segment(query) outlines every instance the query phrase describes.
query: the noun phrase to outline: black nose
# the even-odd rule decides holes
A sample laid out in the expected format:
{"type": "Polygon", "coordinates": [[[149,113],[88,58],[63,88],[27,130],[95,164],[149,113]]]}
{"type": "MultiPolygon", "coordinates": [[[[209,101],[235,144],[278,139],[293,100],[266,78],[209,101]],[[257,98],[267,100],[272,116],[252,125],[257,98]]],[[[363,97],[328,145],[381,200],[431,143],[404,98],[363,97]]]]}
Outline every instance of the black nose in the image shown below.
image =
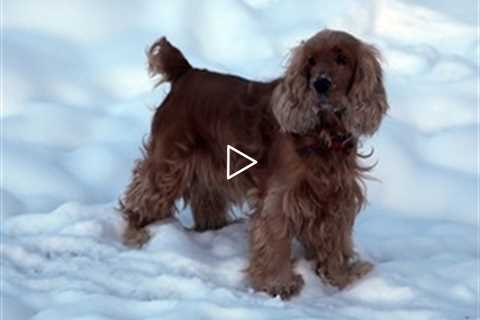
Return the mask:
{"type": "Polygon", "coordinates": [[[327,92],[331,86],[331,81],[328,79],[324,77],[320,77],[322,78],[318,78],[313,84],[314,87],[317,92],[317,93],[322,94],[328,93],[327,92]]]}

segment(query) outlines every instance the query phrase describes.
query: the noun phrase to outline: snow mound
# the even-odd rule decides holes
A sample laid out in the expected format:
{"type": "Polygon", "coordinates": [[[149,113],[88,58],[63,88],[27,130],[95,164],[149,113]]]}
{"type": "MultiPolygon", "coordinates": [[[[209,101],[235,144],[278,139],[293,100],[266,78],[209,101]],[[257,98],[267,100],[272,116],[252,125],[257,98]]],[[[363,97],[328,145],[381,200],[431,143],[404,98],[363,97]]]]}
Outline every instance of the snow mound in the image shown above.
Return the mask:
{"type": "MultiPolygon", "coordinates": [[[[262,319],[323,318],[355,316],[360,319],[380,316],[387,309],[397,310],[399,320],[406,314],[428,314],[442,320],[442,314],[473,315],[471,307],[475,299],[474,277],[475,263],[474,242],[474,227],[456,223],[420,223],[414,219],[408,220],[400,216],[394,218],[373,213],[359,219],[356,236],[361,252],[375,263],[376,269],[359,283],[342,291],[327,286],[315,275],[309,262],[300,258],[296,267],[306,280],[306,286],[301,295],[290,302],[273,299],[262,293],[254,293],[250,288],[244,272],[247,265],[247,231],[245,223],[239,221],[217,232],[195,233],[178,222],[151,227],[153,237],[143,250],[130,249],[121,245],[120,238],[125,224],[111,204],[91,206],[68,202],[49,214],[25,214],[8,219],[2,229],[4,238],[1,256],[4,270],[9,274],[4,286],[11,296],[20,296],[30,306],[24,310],[39,310],[32,319],[79,319],[87,316],[93,319],[147,319],[166,314],[172,319],[190,317],[212,319],[262,319]]],[[[12,308],[6,310],[15,314],[18,305],[25,302],[13,300],[12,308]]],[[[300,257],[301,251],[296,249],[295,256],[300,257]]],[[[182,215],[190,214],[187,209],[182,215]]]]}

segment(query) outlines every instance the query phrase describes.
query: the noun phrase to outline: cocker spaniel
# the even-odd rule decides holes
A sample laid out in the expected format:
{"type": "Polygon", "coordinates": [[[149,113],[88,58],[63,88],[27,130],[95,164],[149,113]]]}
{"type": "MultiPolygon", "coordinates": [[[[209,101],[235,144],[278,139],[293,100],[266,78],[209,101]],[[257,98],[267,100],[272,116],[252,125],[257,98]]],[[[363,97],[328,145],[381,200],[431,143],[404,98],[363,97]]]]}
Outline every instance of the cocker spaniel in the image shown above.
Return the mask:
{"type": "MultiPolygon", "coordinates": [[[[247,273],[254,288],[285,299],[297,294],[304,284],[302,277],[294,272],[291,251],[292,239],[296,238],[303,246],[318,275],[329,284],[342,289],[372,270],[372,263],[358,259],[352,244],[352,230],[355,218],[365,202],[363,179],[369,168],[360,165],[359,138],[370,136],[377,130],[388,108],[378,50],[343,31],[323,30],[294,48],[285,75],[271,82],[260,82],[192,67],[180,51],[162,37],[147,51],[150,74],[171,83],[171,90],[154,115],[148,140],[144,144],[144,154],[133,169],[133,178],[120,202],[121,210],[128,224],[124,236],[126,244],[141,246],[148,239],[147,226],[174,216],[176,200],[182,198],[192,209],[196,231],[219,229],[229,223],[228,212],[231,207],[247,201],[253,209],[250,219],[249,237],[250,257],[247,273]],[[258,165],[230,180],[225,177],[227,143],[258,159],[258,165]]],[[[232,159],[233,169],[245,166],[245,159],[232,159]]]]}

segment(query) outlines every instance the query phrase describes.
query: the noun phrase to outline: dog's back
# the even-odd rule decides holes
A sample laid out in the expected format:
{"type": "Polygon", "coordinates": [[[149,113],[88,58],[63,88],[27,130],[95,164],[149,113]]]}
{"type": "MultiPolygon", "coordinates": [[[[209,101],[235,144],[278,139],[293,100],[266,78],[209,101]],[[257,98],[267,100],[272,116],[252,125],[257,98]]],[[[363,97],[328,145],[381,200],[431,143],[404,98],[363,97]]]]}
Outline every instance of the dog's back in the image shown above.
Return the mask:
{"type": "Polygon", "coordinates": [[[169,43],[164,37],[153,44],[148,52],[149,70],[152,76],[159,75],[163,78],[159,82],[166,81],[172,83],[170,92],[156,112],[152,124],[151,133],[153,145],[158,151],[153,150],[159,157],[173,153],[178,146],[186,153],[205,154],[204,162],[211,162],[216,164],[216,169],[224,174],[226,161],[226,147],[228,143],[259,159],[264,157],[264,148],[270,138],[271,127],[275,122],[269,108],[270,98],[273,90],[278,81],[266,82],[253,81],[235,76],[193,68],[180,51],[169,43]]]}

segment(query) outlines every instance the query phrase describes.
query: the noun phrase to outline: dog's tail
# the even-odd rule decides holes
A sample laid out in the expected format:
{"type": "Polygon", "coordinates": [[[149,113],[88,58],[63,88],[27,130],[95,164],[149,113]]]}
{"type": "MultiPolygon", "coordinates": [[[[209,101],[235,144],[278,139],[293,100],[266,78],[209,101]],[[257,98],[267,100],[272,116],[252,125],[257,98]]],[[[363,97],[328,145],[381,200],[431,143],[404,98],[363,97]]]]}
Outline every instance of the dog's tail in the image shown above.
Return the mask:
{"type": "Polygon", "coordinates": [[[192,68],[190,64],[179,50],[175,47],[164,37],[162,37],[154,43],[151,46],[147,51],[148,65],[148,70],[151,77],[161,76],[161,78],[157,84],[158,85],[163,82],[174,82],[180,78],[185,72],[192,68]]]}

